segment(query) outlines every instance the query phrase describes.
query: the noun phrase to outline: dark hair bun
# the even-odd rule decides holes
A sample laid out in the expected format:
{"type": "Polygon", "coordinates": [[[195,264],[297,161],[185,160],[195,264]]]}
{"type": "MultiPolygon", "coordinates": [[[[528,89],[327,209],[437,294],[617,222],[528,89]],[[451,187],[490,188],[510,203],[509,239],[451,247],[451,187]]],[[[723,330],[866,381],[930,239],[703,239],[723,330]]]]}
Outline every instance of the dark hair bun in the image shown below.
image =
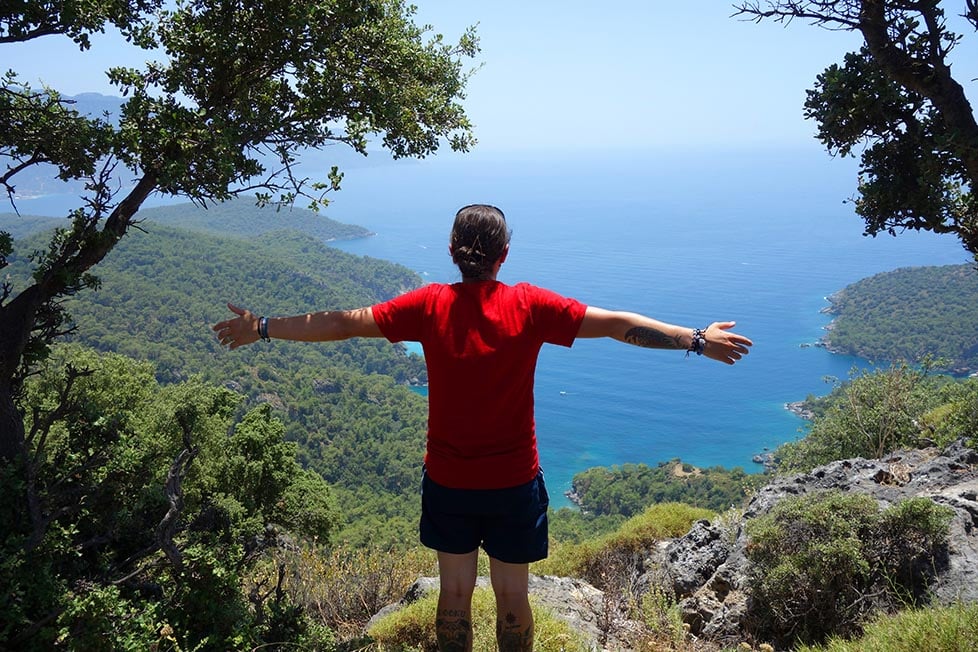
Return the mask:
{"type": "Polygon", "coordinates": [[[510,233],[502,211],[495,207],[487,205],[471,205],[463,208],[457,213],[450,240],[453,261],[458,267],[464,278],[480,278],[489,273],[505,251],[510,239],[510,233]]]}

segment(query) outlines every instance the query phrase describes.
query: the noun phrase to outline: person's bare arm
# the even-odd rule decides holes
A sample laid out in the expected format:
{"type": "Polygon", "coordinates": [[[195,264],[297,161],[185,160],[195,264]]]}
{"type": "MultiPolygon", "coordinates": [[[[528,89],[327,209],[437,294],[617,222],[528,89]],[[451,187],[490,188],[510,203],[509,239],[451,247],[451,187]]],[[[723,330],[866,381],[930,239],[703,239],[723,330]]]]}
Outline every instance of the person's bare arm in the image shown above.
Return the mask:
{"type": "MultiPolygon", "coordinates": [[[[640,347],[661,349],[688,350],[693,348],[694,329],[665,323],[637,313],[607,310],[589,306],[577,336],[579,338],[592,338],[607,337],[640,347]]],[[[705,343],[703,355],[727,364],[733,364],[747,354],[753,343],[747,338],[729,330],[736,322],[713,322],[703,332],[705,343]]]]}
{"type": "MultiPolygon", "coordinates": [[[[311,342],[335,341],[358,337],[383,337],[369,306],[352,310],[336,311],[327,311],[284,317],[272,317],[267,319],[267,334],[269,338],[311,342]]],[[[212,327],[222,345],[228,345],[231,350],[255,342],[259,339],[259,324],[260,316],[240,307],[228,303],[228,308],[235,313],[236,317],[217,323],[212,327]]]]}

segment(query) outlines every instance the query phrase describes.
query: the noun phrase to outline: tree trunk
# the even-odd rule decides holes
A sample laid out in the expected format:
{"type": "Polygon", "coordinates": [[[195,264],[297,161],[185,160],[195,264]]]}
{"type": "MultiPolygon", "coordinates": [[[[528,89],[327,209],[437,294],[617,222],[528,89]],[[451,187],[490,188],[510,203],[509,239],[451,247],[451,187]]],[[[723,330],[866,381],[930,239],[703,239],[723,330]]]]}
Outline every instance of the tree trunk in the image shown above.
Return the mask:
{"type": "Polygon", "coordinates": [[[16,376],[21,364],[24,350],[36,325],[35,320],[38,310],[44,303],[65,295],[64,271],[85,272],[101,261],[125,234],[134,216],[148,196],[156,187],[157,177],[147,173],[118,205],[105,222],[103,233],[112,237],[92,238],[57,268],[49,269],[38,282],[20,293],[4,306],[0,306],[0,462],[12,462],[24,451],[25,435],[23,420],[15,404],[16,376]]]}
{"type": "Polygon", "coordinates": [[[0,308],[0,462],[13,462],[24,452],[25,436],[23,419],[14,401],[16,390],[15,378],[21,363],[24,348],[30,337],[38,304],[38,293],[35,285],[21,292],[13,301],[0,308]]]}
{"type": "Polygon", "coordinates": [[[25,433],[23,419],[15,404],[12,388],[7,384],[0,384],[0,465],[13,464],[24,452],[24,441],[25,433]]]}

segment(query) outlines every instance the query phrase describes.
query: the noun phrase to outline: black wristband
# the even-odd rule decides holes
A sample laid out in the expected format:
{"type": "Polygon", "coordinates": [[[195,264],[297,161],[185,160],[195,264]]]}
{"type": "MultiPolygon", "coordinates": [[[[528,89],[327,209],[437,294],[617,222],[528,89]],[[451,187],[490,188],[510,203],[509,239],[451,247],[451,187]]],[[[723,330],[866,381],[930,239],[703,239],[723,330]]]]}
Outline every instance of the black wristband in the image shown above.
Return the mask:
{"type": "Polygon", "coordinates": [[[270,338],[268,335],[268,317],[260,317],[258,324],[258,334],[261,339],[266,342],[270,342],[270,338]]]}
{"type": "Polygon", "coordinates": [[[706,345],[705,330],[697,328],[693,330],[690,346],[687,350],[687,358],[690,352],[696,353],[698,355],[703,355],[706,345]]]}

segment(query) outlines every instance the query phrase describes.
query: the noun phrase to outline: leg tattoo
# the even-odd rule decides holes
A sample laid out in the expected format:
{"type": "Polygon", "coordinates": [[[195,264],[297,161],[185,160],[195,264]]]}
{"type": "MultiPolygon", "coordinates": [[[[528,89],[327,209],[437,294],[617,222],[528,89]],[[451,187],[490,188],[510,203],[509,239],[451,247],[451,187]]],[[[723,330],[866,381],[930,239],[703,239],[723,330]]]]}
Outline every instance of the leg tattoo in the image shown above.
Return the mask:
{"type": "Polygon", "coordinates": [[[467,652],[471,649],[472,627],[469,620],[459,615],[465,613],[455,610],[444,610],[436,620],[436,638],[440,652],[467,652]]]}
{"type": "Polygon", "coordinates": [[[524,624],[510,611],[502,620],[497,619],[497,628],[496,635],[499,652],[533,652],[533,623],[524,624]]]}

